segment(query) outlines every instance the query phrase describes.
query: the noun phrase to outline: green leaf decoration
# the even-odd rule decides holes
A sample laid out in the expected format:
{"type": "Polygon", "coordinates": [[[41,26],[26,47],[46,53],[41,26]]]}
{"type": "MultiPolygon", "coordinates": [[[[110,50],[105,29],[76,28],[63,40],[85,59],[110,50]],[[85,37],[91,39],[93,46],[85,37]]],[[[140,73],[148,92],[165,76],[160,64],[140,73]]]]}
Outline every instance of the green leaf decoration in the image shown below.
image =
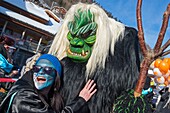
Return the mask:
{"type": "Polygon", "coordinates": [[[115,101],[113,109],[113,113],[151,113],[153,109],[152,108],[152,104],[151,104],[149,99],[145,96],[142,96],[135,98],[133,94],[134,90],[128,90],[126,91],[119,96],[121,97],[118,97],[115,101]]]}

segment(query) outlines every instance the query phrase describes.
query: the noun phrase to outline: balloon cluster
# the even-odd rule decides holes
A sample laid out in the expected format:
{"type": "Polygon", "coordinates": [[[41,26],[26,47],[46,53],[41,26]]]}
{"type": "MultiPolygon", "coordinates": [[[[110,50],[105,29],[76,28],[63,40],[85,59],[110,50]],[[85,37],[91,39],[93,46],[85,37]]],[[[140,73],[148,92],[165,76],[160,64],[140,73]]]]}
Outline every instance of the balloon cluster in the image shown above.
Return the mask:
{"type": "Polygon", "coordinates": [[[160,84],[164,84],[166,86],[170,85],[170,58],[165,58],[163,59],[157,59],[153,62],[152,63],[150,66],[150,71],[149,69],[148,73],[153,75],[152,77],[155,83],[159,85],[160,84]]]}

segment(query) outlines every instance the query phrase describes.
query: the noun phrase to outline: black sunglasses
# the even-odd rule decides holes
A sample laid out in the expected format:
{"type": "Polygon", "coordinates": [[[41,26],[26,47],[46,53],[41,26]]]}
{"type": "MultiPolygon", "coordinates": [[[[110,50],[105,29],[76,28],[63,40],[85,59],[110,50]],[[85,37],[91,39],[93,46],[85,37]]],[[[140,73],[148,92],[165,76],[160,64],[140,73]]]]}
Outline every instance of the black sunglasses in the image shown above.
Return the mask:
{"type": "Polygon", "coordinates": [[[43,67],[38,65],[33,65],[33,69],[32,70],[37,73],[38,73],[42,68],[44,73],[49,75],[54,72],[56,73],[54,74],[57,74],[56,70],[54,68],[46,66],[43,67]]]}

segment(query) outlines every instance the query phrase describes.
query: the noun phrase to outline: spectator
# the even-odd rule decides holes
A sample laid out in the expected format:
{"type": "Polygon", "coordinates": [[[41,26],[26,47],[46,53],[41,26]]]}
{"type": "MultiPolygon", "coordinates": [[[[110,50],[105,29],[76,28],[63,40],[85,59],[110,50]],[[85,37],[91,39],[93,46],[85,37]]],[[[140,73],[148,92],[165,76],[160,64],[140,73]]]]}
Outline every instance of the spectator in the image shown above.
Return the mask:
{"type": "Polygon", "coordinates": [[[6,36],[1,36],[0,39],[0,54],[2,54],[11,64],[11,59],[8,52],[9,48],[9,47],[14,45],[14,40],[6,36]]]}
{"type": "MultiPolygon", "coordinates": [[[[11,77],[16,76],[18,73],[18,71],[12,63],[11,60],[12,62],[9,52],[9,48],[14,45],[14,40],[6,36],[1,36],[0,39],[0,78],[11,77]]],[[[8,92],[12,86],[14,84],[10,82],[0,82],[0,103],[6,95],[6,92],[8,92]]]]}
{"type": "MultiPolygon", "coordinates": [[[[10,46],[13,46],[15,42],[13,39],[6,36],[1,36],[0,39],[0,53],[4,58],[5,56],[5,58],[8,62],[8,63],[12,64],[12,60],[10,54],[9,55],[9,50],[10,46]]],[[[9,74],[10,73],[10,75],[16,75],[18,72],[15,67],[16,66],[12,66],[12,68],[10,72],[7,72],[9,74]]]]}

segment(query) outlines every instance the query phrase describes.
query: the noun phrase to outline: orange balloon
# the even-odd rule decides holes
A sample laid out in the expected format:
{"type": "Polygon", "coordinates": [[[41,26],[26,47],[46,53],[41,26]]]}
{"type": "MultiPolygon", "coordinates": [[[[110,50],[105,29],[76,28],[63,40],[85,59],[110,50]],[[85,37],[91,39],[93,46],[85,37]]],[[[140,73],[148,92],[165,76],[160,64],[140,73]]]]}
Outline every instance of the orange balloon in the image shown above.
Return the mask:
{"type": "Polygon", "coordinates": [[[168,81],[165,81],[164,83],[167,87],[169,83],[168,82],[168,81]]]}
{"type": "Polygon", "coordinates": [[[170,58],[164,58],[163,61],[167,62],[169,66],[169,70],[170,68],[170,58]]]}
{"type": "Polygon", "coordinates": [[[170,84],[170,75],[167,79],[167,80],[170,84]]]}
{"type": "Polygon", "coordinates": [[[157,77],[161,77],[162,76],[162,72],[158,69],[160,68],[154,68],[153,70],[153,74],[157,77]]]}
{"type": "Polygon", "coordinates": [[[169,66],[167,62],[163,62],[163,60],[159,65],[159,69],[162,73],[166,74],[168,72],[169,68],[169,66]]]}
{"type": "Polygon", "coordinates": [[[167,70],[169,71],[161,76],[165,76],[163,77],[166,78],[170,76],[170,70],[167,70]]]}
{"type": "Polygon", "coordinates": [[[170,60],[170,58],[164,58],[163,61],[168,63],[170,60]]]}
{"type": "Polygon", "coordinates": [[[164,84],[165,80],[165,78],[163,77],[160,77],[156,78],[156,83],[163,84],[164,84]]]}
{"type": "Polygon", "coordinates": [[[163,61],[160,59],[156,59],[154,65],[157,69],[158,68],[160,63],[163,61]]]}

